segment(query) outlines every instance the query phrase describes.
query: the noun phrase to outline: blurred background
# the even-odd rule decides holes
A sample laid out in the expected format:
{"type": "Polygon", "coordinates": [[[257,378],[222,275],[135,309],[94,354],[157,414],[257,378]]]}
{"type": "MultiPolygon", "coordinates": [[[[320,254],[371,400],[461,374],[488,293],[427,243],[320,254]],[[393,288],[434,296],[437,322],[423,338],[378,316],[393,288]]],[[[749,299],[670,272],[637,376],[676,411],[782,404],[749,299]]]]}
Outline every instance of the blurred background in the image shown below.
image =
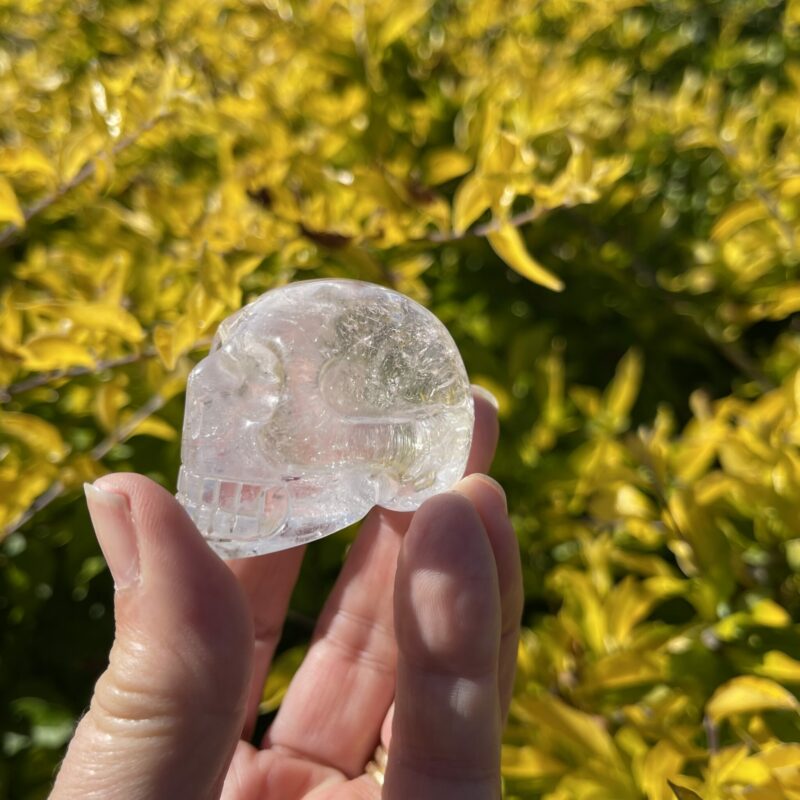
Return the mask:
{"type": "MultiPolygon", "coordinates": [[[[800,530],[800,2],[796,0],[307,0],[0,0],[0,729],[0,797],[46,798],[52,775],[107,657],[113,628],[112,584],[88,521],[80,485],[108,471],[135,470],[175,490],[186,374],[205,351],[220,319],[269,288],[305,278],[352,277],[384,284],[425,303],[450,327],[473,379],[498,396],[502,431],[493,474],[506,485],[523,556],[527,599],[516,692],[502,760],[507,797],[557,800],[800,799],[800,530]]],[[[349,530],[310,546],[274,672],[265,687],[262,726],[277,706],[354,532],[349,530]]]]}

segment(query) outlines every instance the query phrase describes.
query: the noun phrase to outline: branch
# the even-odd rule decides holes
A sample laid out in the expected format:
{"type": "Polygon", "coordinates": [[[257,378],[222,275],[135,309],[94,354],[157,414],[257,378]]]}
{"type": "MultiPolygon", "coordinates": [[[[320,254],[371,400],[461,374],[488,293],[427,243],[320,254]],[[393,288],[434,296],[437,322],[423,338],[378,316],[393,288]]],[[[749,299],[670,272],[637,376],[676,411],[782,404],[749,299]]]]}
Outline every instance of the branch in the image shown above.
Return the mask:
{"type": "MultiPolygon", "coordinates": [[[[144,420],[163,407],[165,400],[160,394],[156,394],[143,405],[90,451],[90,457],[96,461],[100,461],[116,445],[128,438],[144,420]]],[[[57,479],[41,494],[32,503],[20,516],[6,527],[0,535],[0,540],[17,531],[29,521],[40,511],[44,509],[63,494],[67,487],[61,479],[57,479]]]]}
{"type": "MultiPolygon", "coordinates": [[[[33,218],[62,198],[69,192],[83,183],[95,174],[97,159],[103,156],[105,152],[101,151],[95,154],[68,183],[61,185],[51,194],[46,196],[35,202],[27,209],[23,213],[26,224],[33,218]]],[[[133,144],[144,134],[149,131],[166,118],[171,116],[173,112],[164,112],[146,123],[134,132],[124,137],[117,142],[112,149],[111,154],[116,156],[133,144]]],[[[24,227],[13,223],[0,230],[0,247],[7,246],[24,227]]]]}
{"type": "Polygon", "coordinates": [[[539,205],[513,216],[506,220],[498,219],[493,219],[485,223],[476,226],[461,233],[457,233],[453,231],[439,232],[434,232],[420,239],[409,241],[440,243],[446,243],[463,240],[469,237],[484,237],[499,230],[505,225],[510,225],[517,228],[540,218],[549,211],[555,211],[558,207],[552,208],[539,205]]]}
{"type": "MultiPolygon", "coordinates": [[[[137,363],[158,356],[157,350],[153,346],[145,348],[141,352],[97,362],[94,366],[76,367],[33,374],[23,380],[5,387],[0,387],[0,404],[8,403],[16,395],[48,384],[66,378],[79,377],[85,375],[95,375],[106,370],[137,363]]],[[[189,352],[206,349],[211,343],[211,338],[206,338],[196,341],[189,352]]]]}
{"type": "Polygon", "coordinates": [[[0,403],[8,403],[16,395],[48,384],[61,379],[99,373],[106,370],[135,363],[155,357],[158,352],[152,347],[142,351],[117,358],[97,362],[94,366],[77,367],[38,373],[30,376],[16,383],[0,388],[0,403]]]}

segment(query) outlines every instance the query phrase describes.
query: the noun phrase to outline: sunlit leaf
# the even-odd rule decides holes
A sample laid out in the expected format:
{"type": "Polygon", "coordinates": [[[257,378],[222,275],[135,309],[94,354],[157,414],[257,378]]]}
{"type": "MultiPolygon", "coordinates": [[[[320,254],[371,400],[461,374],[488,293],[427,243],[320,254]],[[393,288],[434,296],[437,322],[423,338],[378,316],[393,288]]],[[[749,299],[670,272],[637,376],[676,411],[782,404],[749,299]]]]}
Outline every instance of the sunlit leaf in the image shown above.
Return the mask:
{"type": "Polygon", "coordinates": [[[487,237],[494,250],[506,264],[524,277],[533,282],[555,291],[562,291],[564,287],[563,282],[534,259],[528,251],[518,229],[509,224],[504,224],[497,230],[490,232],[487,237]]]}
{"type": "Polygon", "coordinates": [[[300,645],[289,649],[280,654],[272,663],[263,689],[259,706],[259,712],[266,713],[273,711],[279,707],[295,673],[304,659],[307,649],[306,645],[300,645]]]}
{"type": "Polygon", "coordinates": [[[61,313],[82,327],[92,330],[108,332],[118,335],[129,342],[140,342],[145,335],[137,319],[130,313],[124,309],[98,303],[74,303],[64,307],[61,313]]]}
{"type": "Polygon", "coordinates": [[[492,202],[492,193],[486,178],[477,172],[467,176],[461,183],[456,191],[453,204],[453,229],[456,234],[460,234],[467,230],[472,223],[488,209],[492,202]]]}
{"type": "Polygon", "coordinates": [[[754,669],[757,674],[781,683],[787,683],[796,684],[800,683],[800,661],[797,660],[779,651],[769,651],[764,655],[763,662],[754,669]]]}
{"type": "Polygon", "coordinates": [[[145,435],[150,436],[167,441],[172,441],[176,439],[178,434],[174,427],[161,418],[154,416],[149,416],[141,421],[132,432],[129,436],[145,435]]]}
{"type": "Polygon", "coordinates": [[[546,752],[533,746],[514,747],[506,744],[502,750],[502,765],[503,773],[506,777],[530,780],[562,774],[567,770],[567,765],[546,752]]]}
{"type": "Polygon", "coordinates": [[[674,778],[681,770],[685,761],[685,756],[675,748],[673,744],[667,740],[661,740],[647,754],[643,765],[641,785],[646,797],[650,800],[671,800],[675,786],[669,783],[669,779],[674,778]]]}
{"type": "Polygon", "coordinates": [[[95,359],[84,346],[65,336],[51,335],[43,335],[27,341],[24,346],[24,363],[26,368],[33,371],[65,369],[71,367],[82,366],[86,367],[91,366],[95,363],[95,359]]]}
{"type": "Polygon", "coordinates": [[[641,354],[636,350],[629,350],[619,362],[613,381],[607,389],[604,398],[604,404],[617,429],[623,429],[627,424],[628,417],[639,392],[642,377],[643,367],[641,354]]]}
{"type": "Polygon", "coordinates": [[[668,780],[668,784],[677,800],[705,800],[702,797],[692,790],[683,786],[676,784],[668,780]]]}
{"type": "Polygon", "coordinates": [[[716,722],[736,714],[753,713],[775,709],[798,710],[798,702],[794,695],[775,682],[764,678],[741,676],[727,682],[716,691],[707,704],[706,711],[710,718],[716,722]]]}
{"type": "Polygon", "coordinates": [[[740,231],[744,227],[753,223],[767,218],[768,212],[760,198],[752,198],[730,208],[717,220],[711,233],[713,239],[724,241],[740,231]]]}
{"type": "Polygon", "coordinates": [[[454,149],[440,149],[427,153],[423,166],[425,180],[428,185],[435,186],[446,182],[467,172],[472,166],[472,160],[466,154],[454,149]]]}
{"type": "Polygon", "coordinates": [[[61,460],[69,450],[62,438],[57,427],[36,416],[19,412],[1,411],[0,416],[0,429],[4,434],[21,442],[30,450],[43,456],[49,461],[54,462],[61,460]]]}
{"type": "Polygon", "coordinates": [[[7,179],[0,175],[0,223],[9,223],[22,227],[25,223],[25,218],[13,188],[7,179]]]}

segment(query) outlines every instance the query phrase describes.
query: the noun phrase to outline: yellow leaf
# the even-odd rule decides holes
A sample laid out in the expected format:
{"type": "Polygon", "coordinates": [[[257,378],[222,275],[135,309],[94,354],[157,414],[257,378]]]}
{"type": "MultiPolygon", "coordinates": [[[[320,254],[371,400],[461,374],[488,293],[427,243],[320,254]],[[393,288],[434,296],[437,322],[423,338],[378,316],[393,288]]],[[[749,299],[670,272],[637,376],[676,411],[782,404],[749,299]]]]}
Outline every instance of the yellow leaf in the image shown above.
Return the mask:
{"type": "Polygon", "coordinates": [[[153,331],[153,343],[162,362],[169,370],[173,369],[180,354],[175,352],[174,339],[175,341],[175,331],[173,326],[157,325],[153,331]]]}
{"type": "Polygon", "coordinates": [[[13,289],[7,287],[0,296],[0,342],[4,348],[14,349],[19,345],[22,335],[22,316],[15,300],[13,289]]]}
{"type": "Polygon", "coordinates": [[[375,46],[382,50],[388,47],[391,43],[405,34],[409,29],[423,18],[432,4],[432,0],[407,0],[402,4],[387,4],[382,6],[374,3],[365,4],[367,8],[382,8],[387,12],[382,22],[375,38],[375,46]]]}
{"type": "Polygon", "coordinates": [[[61,181],[66,184],[73,180],[90,159],[103,149],[104,139],[97,132],[93,132],[84,128],[83,130],[75,130],[70,140],[65,144],[59,157],[60,175],[61,181]]]}
{"type": "Polygon", "coordinates": [[[672,796],[668,779],[675,777],[683,766],[685,758],[672,744],[668,739],[662,739],[647,754],[644,760],[642,771],[641,787],[648,800],[669,800],[672,796]]]}
{"type": "Polygon", "coordinates": [[[67,338],[54,335],[44,335],[26,342],[23,349],[24,367],[31,371],[59,370],[79,366],[94,366],[95,360],[83,346],[67,338]]]}
{"type": "Polygon", "coordinates": [[[4,222],[11,223],[22,228],[25,224],[25,219],[22,211],[19,205],[15,192],[9,181],[0,174],[0,222],[4,222]]]}
{"type": "Polygon", "coordinates": [[[260,713],[267,713],[277,709],[285,695],[292,678],[305,657],[307,649],[305,644],[288,649],[276,658],[270,668],[268,676],[263,689],[259,709],[260,713]]]}
{"type": "Polygon", "coordinates": [[[800,768],[800,745],[794,743],[790,744],[777,744],[764,749],[757,757],[761,761],[773,770],[789,767],[793,767],[800,768]]]}
{"type": "Polygon", "coordinates": [[[512,705],[515,715],[527,723],[534,725],[546,735],[556,736],[563,747],[582,753],[582,758],[589,754],[599,756],[604,759],[611,765],[618,763],[619,755],[609,734],[596,718],[569,706],[552,695],[542,695],[536,698],[523,696],[515,698],[512,705]]]}
{"type": "Polygon", "coordinates": [[[717,221],[714,225],[711,232],[711,239],[718,241],[725,241],[753,222],[759,221],[768,217],[769,213],[762,202],[755,197],[736,204],[728,208],[717,221]]]}
{"type": "Polygon", "coordinates": [[[27,144],[14,148],[8,147],[0,149],[0,173],[7,175],[14,175],[22,173],[28,173],[41,175],[47,178],[55,178],[55,170],[44,154],[32,144],[27,144]]]}
{"type": "Polygon", "coordinates": [[[108,433],[115,430],[118,424],[119,412],[128,402],[130,398],[119,381],[102,384],[97,388],[94,401],[94,411],[101,428],[108,433]]]}
{"type": "Polygon", "coordinates": [[[174,427],[161,418],[154,416],[149,416],[142,421],[133,431],[128,438],[139,435],[146,435],[167,441],[172,441],[176,439],[177,433],[174,427]]]}
{"type": "Polygon", "coordinates": [[[136,318],[123,308],[96,302],[68,304],[63,310],[63,315],[82,327],[92,330],[108,332],[119,336],[129,342],[139,342],[144,338],[145,334],[136,318]]]}
{"type": "Polygon", "coordinates": [[[455,149],[441,148],[427,152],[423,162],[423,172],[425,183],[430,186],[435,186],[446,182],[467,172],[472,166],[472,159],[464,153],[455,149]]]}
{"type": "Polygon", "coordinates": [[[762,664],[755,668],[755,672],[759,675],[784,683],[800,683],[800,661],[793,658],[780,651],[770,651],[765,654],[762,664]]]}
{"type": "Polygon", "coordinates": [[[779,709],[790,710],[797,710],[798,702],[793,694],[775,682],[769,679],[749,676],[740,676],[729,681],[718,688],[707,704],[706,711],[712,721],[717,722],[735,714],[748,713],[757,713],[762,711],[779,709]]]}
{"type": "Polygon", "coordinates": [[[57,428],[39,417],[19,412],[1,412],[0,417],[0,431],[24,444],[28,449],[41,454],[50,462],[57,462],[64,458],[68,451],[67,445],[63,441],[57,428]]]}
{"type": "Polygon", "coordinates": [[[640,390],[643,367],[642,357],[638,350],[632,348],[623,356],[618,365],[613,380],[606,390],[604,398],[604,404],[617,430],[621,430],[628,426],[628,416],[640,390]]]}
{"type": "Polygon", "coordinates": [[[676,784],[671,781],[667,781],[669,786],[677,799],[678,800],[704,800],[697,793],[690,789],[676,784]]]}
{"type": "Polygon", "coordinates": [[[489,183],[481,174],[473,173],[466,177],[461,183],[455,193],[453,204],[453,229],[456,234],[463,234],[469,227],[492,203],[492,196],[489,183]]]}
{"type": "Polygon", "coordinates": [[[769,627],[786,627],[790,625],[792,621],[790,616],[786,610],[774,601],[768,598],[764,598],[755,603],[750,613],[754,622],[757,624],[769,627]]]}
{"type": "MultiPolygon", "coordinates": [[[[662,681],[666,672],[666,658],[656,653],[616,652],[600,658],[592,664],[587,666],[583,677],[581,689],[591,693],[608,692],[618,689],[657,683],[662,681]]],[[[610,620],[617,622],[609,613],[610,620]]]]}
{"type": "Polygon", "coordinates": [[[786,26],[791,27],[800,26],[800,0],[789,0],[786,8],[784,20],[786,26]]]}
{"type": "Polygon", "coordinates": [[[562,281],[536,261],[528,252],[519,230],[510,224],[504,224],[501,228],[488,234],[488,240],[495,251],[506,264],[528,280],[546,287],[555,291],[563,291],[564,285],[562,281]]]}
{"type": "Polygon", "coordinates": [[[531,780],[549,776],[556,776],[564,773],[567,767],[563,762],[542,750],[530,745],[516,747],[509,745],[502,745],[502,773],[507,778],[531,780]]]}

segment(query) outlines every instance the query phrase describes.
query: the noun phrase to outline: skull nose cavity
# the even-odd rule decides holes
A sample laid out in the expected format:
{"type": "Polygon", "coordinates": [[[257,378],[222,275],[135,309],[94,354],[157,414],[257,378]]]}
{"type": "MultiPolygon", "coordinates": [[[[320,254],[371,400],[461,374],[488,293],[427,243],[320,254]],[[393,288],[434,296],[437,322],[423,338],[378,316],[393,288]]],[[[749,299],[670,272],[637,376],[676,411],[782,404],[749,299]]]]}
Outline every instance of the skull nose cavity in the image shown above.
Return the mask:
{"type": "Polygon", "coordinates": [[[202,534],[213,539],[224,552],[226,540],[234,548],[237,542],[267,538],[280,533],[290,513],[290,497],[285,487],[280,485],[268,486],[248,483],[232,479],[202,476],[182,466],[178,478],[178,498],[202,534]]]}

